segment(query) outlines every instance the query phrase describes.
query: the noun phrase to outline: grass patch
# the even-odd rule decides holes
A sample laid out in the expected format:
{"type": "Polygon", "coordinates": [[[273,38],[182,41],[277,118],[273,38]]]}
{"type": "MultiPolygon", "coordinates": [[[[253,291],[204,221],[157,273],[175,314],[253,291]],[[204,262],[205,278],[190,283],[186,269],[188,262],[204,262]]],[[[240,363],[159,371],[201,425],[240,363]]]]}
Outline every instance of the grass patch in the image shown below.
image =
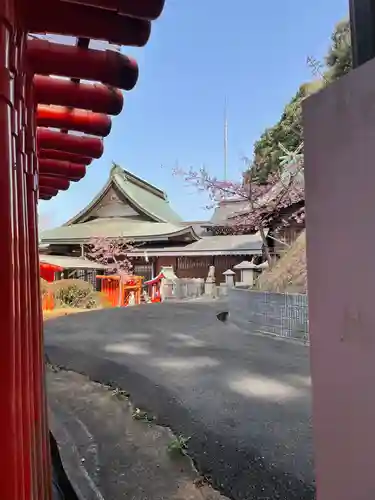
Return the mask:
{"type": "Polygon", "coordinates": [[[146,411],[144,411],[138,408],[136,408],[132,415],[133,419],[145,422],[150,423],[155,421],[155,417],[150,414],[146,411]]]}
{"type": "Polygon", "coordinates": [[[117,398],[121,400],[124,399],[129,399],[130,395],[128,392],[119,388],[116,388],[112,390],[112,395],[117,398]]]}
{"type": "Polygon", "coordinates": [[[175,437],[169,444],[167,449],[168,453],[172,456],[179,456],[186,455],[187,447],[187,445],[190,439],[190,437],[187,438],[181,435],[175,437]]]}

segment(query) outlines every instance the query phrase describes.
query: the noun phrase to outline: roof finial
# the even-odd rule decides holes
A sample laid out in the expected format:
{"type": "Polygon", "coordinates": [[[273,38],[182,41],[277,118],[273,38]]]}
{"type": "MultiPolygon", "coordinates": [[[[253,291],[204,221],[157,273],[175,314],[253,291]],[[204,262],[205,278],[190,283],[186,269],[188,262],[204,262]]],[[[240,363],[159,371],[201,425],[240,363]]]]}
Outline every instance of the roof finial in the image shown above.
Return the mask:
{"type": "Polygon", "coordinates": [[[123,169],[117,164],[114,162],[112,162],[112,166],[110,172],[110,177],[112,177],[116,174],[119,173],[123,173],[123,169]]]}

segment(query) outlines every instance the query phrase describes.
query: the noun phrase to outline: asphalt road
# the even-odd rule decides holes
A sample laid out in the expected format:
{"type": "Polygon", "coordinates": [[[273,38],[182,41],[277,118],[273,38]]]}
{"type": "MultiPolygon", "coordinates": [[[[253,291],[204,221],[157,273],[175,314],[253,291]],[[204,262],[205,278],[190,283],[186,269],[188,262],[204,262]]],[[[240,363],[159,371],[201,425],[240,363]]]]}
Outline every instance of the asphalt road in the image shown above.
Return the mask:
{"type": "Polygon", "coordinates": [[[315,498],[311,420],[311,404],[308,347],[296,343],[253,334],[249,331],[240,330],[230,322],[223,324],[215,319],[220,307],[218,303],[190,302],[98,311],[64,317],[46,323],[45,331],[47,352],[52,362],[89,376],[92,380],[117,386],[129,391],[135,405],[154,414],[159,423],[171,427],[174,432],[189,438],[189,452],[201,473],[211,478],[214,485],[232,499],[261,500],[311,500],[315,498]]]}

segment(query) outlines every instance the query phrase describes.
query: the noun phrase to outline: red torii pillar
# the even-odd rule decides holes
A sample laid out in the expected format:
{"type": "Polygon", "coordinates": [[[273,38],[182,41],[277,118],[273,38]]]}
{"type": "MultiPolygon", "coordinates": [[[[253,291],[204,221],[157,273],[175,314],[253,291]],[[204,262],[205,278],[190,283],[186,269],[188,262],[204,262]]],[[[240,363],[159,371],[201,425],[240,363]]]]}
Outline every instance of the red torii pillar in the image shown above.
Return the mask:
{"type": "Polygon", "coordinates": [[[39,283],[37,224],[36,211],[37,196],[34,116],[30,82],[27,78],[24,61],[25,57],[26,35],[18,18],[20,4],[14,0],[1,0],[0,5],[0,141],[1,163],[0,188],[0,293],[2,324],[0,378],[2,386],[0,418],[1,448],[0,459],[0,486],[1,498],[8,500],[50,499],[51,491],[49,448],[44,381],[44,370],[39,283]]]}
{"type": "Polygon", "coordinates": [[[151,23],[162,11],[165,0],[145,0],[134,2],[119,0],[76,0],[70,1],[48,0],[0,0],[0,152],[2,156],[0,182],[0,294],[3,330],[0,366],[0,378],[2,385],[0,412],[0,498],[6,500],[51,500],[50,458],[44,382],[44,369],[36,207],[38,198],[49,199],[85,175],[87,165],[102,154],[102,142],[100,138],[78,137],[46,129],[36,132],[36,118],[45,128],[52,125],[105,135],[110,131],[109,118],[77,111],[67,114],[56,108],[47,110],[40,106],[36,116],[36,105],[51,104],[72,107],[76,105],[92,112],[118,114],[122,107],[122,97],[119,89],[128,90],[134,87],[138,77],[138,67],[135,61],[123,55],[89,49],[83,53],[80,47],[63,46],[40,40],[27,40],[27,30],[106,40],[123,45],[144,46],[150,34],[151,23]],[[87,79],[102,82],[99,86],[75,85],[74,81],[50,82],[48,75],[58,75],[77,80],[87,79]],[[41,160],[39,174],[37,147],[41,160]],[[34,82],[32,73],[41,73],[34,82]],[[112,91],[105,86],[118,87],[112,91]]]}

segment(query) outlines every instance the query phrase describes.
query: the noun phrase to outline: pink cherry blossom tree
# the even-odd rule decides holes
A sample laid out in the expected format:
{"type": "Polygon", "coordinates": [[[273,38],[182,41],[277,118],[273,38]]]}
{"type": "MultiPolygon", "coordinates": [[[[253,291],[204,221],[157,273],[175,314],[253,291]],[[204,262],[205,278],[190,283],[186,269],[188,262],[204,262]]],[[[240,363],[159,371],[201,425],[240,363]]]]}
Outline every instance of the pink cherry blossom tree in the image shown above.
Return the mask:
{"type": "Polygon", "coordinates": [[[122,237],[116,238],[111,238],[99,236],[91,238],[86,248],[85,256],[90,259],[105,266],[112,274],[116,274],[123,278],[132,274],[133,270],[132,259],[130,254],[134,247],[132,242],[122,237]]]}
{"type": "Polygon", "coordinates": [[[280,143],[280,147],[286,155],[280,158],[280,168],[275,172],[270,173],[265,181],[259,182],[256,170],[250,168],[251,162],[245,158],[246,170],[242,180],[236,181],[223,181],[212,175],[204,168],[197,170],[191,168],[186,171],[179,168],[175,169],[174,173],[182,177],[190,185],[194,186],[197,190],[208,194],[210,202],[207,208],[213,208],[220,201],[231,199],[243,200],[247,202],[244,209],[236,213],[228,219],[227,225],[224,229],[226,233],[237,234],[251,233],[258,231],[263,243],[265,256],[270,266],[273,262],[267,237],[267,230],[271,228],[276,224],[278,228],[288,226],[293,220],[299,223],[303,222],[305,214],[304,207],[304,181],[303,170],[304,166],[303,157],[300,153],[303,144],[294,152],[289,152],[280,143]],[[294,205],[294,211],[287,210],[294,205]]]}

